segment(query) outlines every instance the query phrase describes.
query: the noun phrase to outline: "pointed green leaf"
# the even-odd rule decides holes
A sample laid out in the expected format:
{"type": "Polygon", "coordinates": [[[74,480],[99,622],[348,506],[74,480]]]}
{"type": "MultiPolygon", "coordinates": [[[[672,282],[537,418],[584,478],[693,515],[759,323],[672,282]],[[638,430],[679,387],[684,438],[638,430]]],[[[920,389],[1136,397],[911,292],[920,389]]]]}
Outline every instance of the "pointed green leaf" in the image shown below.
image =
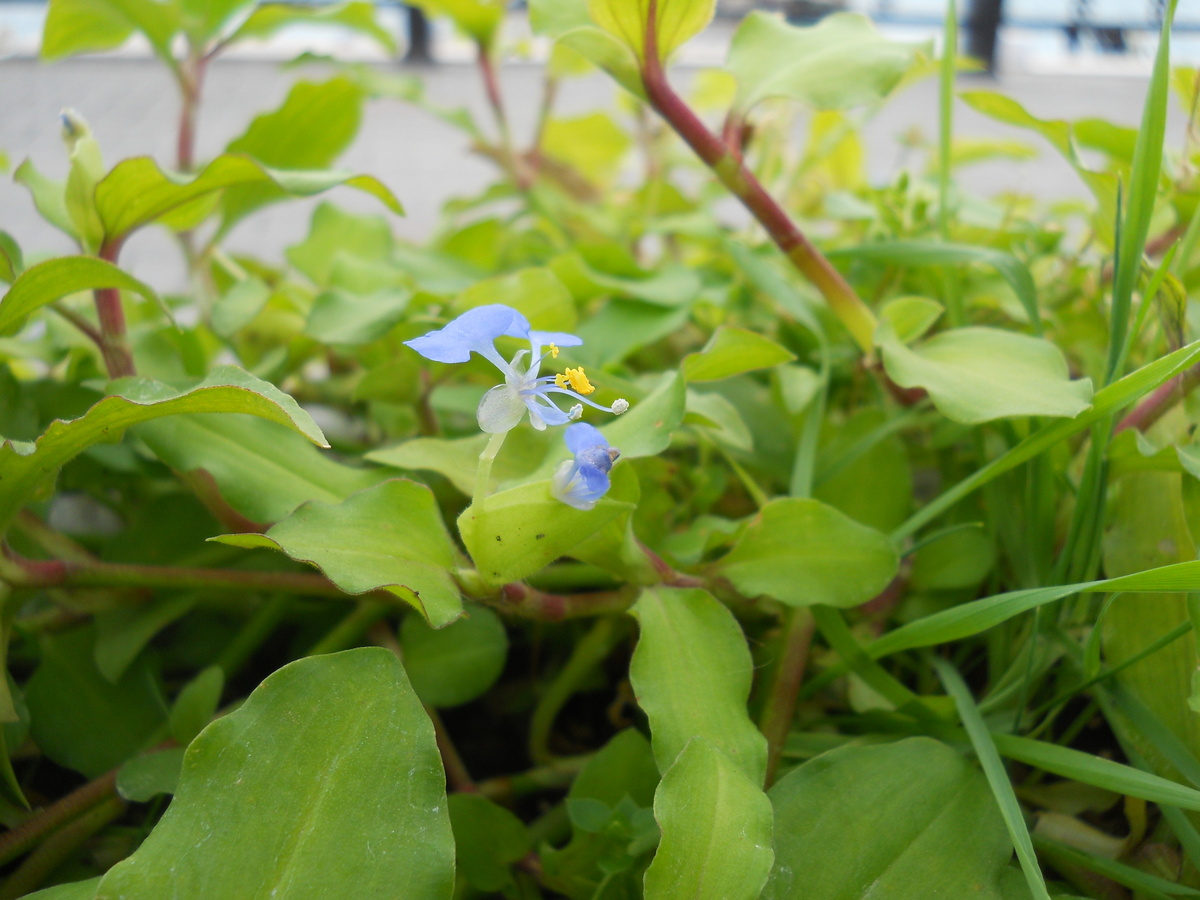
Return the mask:
{"type": "Polygon", "coordinates": [[[364,648],[296,661],[270,675],[238,710],[208,726],[188,747],[176,796],[162,819],[135,853],[112,868],[102,880],[96,900],[170,896],[184,900],[238,896],[395,898],[400,888],[406,897],[450,900],[454,876],[454,844],[447,811],[443,774],[433,729],[396,658],[385,649],[364,648]]]}
{"type": "Polygon", "coordinates": [[[186,746],[206,726],[216,713],[225,684],[224,670],[214,664],[203,670],[182,688],[171,709],[168,722],[171,736],[180,746],[186,746]]]}
{"type": "Polygon", "coordinates": [[[23,272],[0,300],[0,336],[15,334],[22,328],[29,314],[44,306],[76,292],[101,288],[116,288],[133,291],[160,304],[160,300],[152,288],[105,260],[88,256],[71,256],[52,259],[33,266],[23,272]]]}
{"type": "MultiPolygon", "coordinates": [[[[452,439],[430,438],[415,438],[397,446],[371,452],[365,455],[367,460],[409,471],[420,470],[436,472],[446,478],[464,495],[470,496],[474,487],[479,458],[488,441],[488,435],[481,434],[469,437],[452,439]]],[[[492,470],[492,476],[497,483],[522,479],[534,473],[546,458],[549,448],[553,447],[557,459],[565,457],[561,436],[550,431],[538,432],[532,429],[518,428],[510,432],[492,470]]]]}
{"type": "Polygon", "coordinates": [[[154,0],[51,0],[47,11],[41,47],[41,58],[51,60],[86,52],[104,51],[118,47],[137,30],[145,35],[157,54],[165,60],[172,60],[170,42],[180,25],[179,3],[154,0]]]}
{"type": "Polygon", "coordinates": [[[775,815],[775,864],[762,898],[774,900],[803,896],[806,900],[859,900],[866,896],[921,900],[937,896],[1004,900],[999,883],[1013,853],[1005,829],[985,780],[957,751],[922,736],[880,746],[851,746],[832,750],[790,772],[768,791],[775,815]]]}
{"type": "Polygon", "coordinates": [[[813,499],[789,498],[770,501],[750,523],[732,550],[716,564],[716,572],[730,580],[746,597],[766,594],[795,607],[822,604],[841,607],[855,606],[871,599],[885,588],[898,571],[899,560],[892,541],[880,532],[858,523],[829,506],[813,499]]]}
{"type": "Polygon", "coordinates": [[[688,382],[717,381],[750,371],[768,368],[795,360],[795,355],[774,341],[755,332],[733,326],[721,326],[714,333],[702,350],[685,357],[683,367],[685,377],[688,382]]]}
{"type": "MultiPolygon", "coordinates": [[[[715,12],[716,0],[658,0],[656,7],[656,25],[657,47],[659,58],[664,60],[676,49],[707,27],[715,12]]],[[[649,18],[649,0],[588,0],[588,8],[594,22],[609,33],[615,36],[634,52],[639,60],[645,59],[645,35],[649,18]]]]}
{"type": "Polygon", "coordinates": [[[13,174],[14,181],[25,186],[29,191],[35,207],[42,218],[74,240],[77,236],[65,203],[65,182],[51,179],[41,174],[30,159],[25,159],[13,174]]]}
{"type": "Polygon", "coordinates": [[[692,738],[701,736],[714,744],[757,786],[762,784],[766,766],[766,740],[747,715],[747,702],[754,668],[742,630],[729,610],[704,590],[659,588],[644,590],[630,613],[639,621],[640,637],[630,665],[630,678],[640,707],[645,711],[650,721],[654,754],[660,770],[665,773],[692,738]]]}
{"type": "Polygon", "coordinates": [[[56,420],[35,443],[0,441],[0,469],[5,475],[0,481],[0,533],[4,532],[20,508],[51,482],[60,467],[94,443],[117,440],[128,427],[160,417],[188,413],[232,412],[246,413],[290,427],[314,443],[325,445],[324,436],[308,414],[286,395],[272,385],[233,367],[217,367],[204,381],[182,392],[148,379],[127,379],[114,384],[120,394],[104,398],[79,418],[70,421],[56,420]]]}
{"type": "Polygon", "coordinates": [[[561,556],[569,555],[572,549],[597,532],[622,512],[631,508],[631,504],[603,498],[589,511],[577,510],[550,495],[550,481],[541,480],[487,496],[478,507],[471,505],[459,516],[458,526],[461,537],[481,577],[489,584],[498,585],[523,578],[534,573],[561,556]]]}
{"type": "Polygon", "coordinates": [[[455,552],[431,491],[426,486],[399,478],[359,492],[339,503],[307,502],[269,529],[265,535],[223,535],[212,540],[235,545],[253,547],[274,545],[291,558],[318,566],[335,585],[348,593],[359,594],[378,589],[388,590],[418,610],[433,627],[443,627],[462,615],[461,596],[448,571],[456,565],[455,552]]]}
{"type": "Polygon", "coordinates": [[[273,185],[287,193],[303,196],[319,193],[339,185],[357,188],[377,198],[396,214],[403,212],[399,202],[383,184],[373,177],[336,171],[281,171],[270,169],[250,157],[228,154],[216,158],[195,177],[165,173],[151,157],[136,157],[119,162],[96,186],[96,203],[108,241],[121,240],[137,228],[224,189],[252,185],[273,185]]]}
{"type": "Polygon", "coordinates": [[[182,746],[167,749],[135,757],[120,767],[117,776],[116,788],[122,798],[135,802],[147,802],[157,796],[174,793],[177,787],[185,750],[182,746]]]}
{"type": "Polygon", "coordinates": [[[808,27],[793,26],[773,15],[755,11],[745,17],[735,33],[730,46],[727,64],[739,83],[734,107],[743,114],[765,98],[784,97],[799,101],[816,110],[841,110],[882,99],[895,87],[914,60],[916,46],[895,43],[882,37],[865,16],[849,13],[835,13],[808,27]]]}
{"type": "Polygon", "coordinates": [[[336,4],[325,7],[305,7],[287,3],[263,3],[257,6],[246,20],[229,39],[229,43],[249,39],[263,40],[292,25],[323,24],[336,25],[369,36],[391,54],[396,48],[394,37],[377,21],[375,3],[356,1],[336,4]]]}
{"type": "Polygon", "coordinates": [[[938,410],[951,419],[968,425],[1013,416],[1046,416],[1075,417],[1090,406],[1093,394],[1090,378],[1071,380],[1067,362],[1061,350],[1050,342],[1022,334],[990,328],[970,327],[943,332],[910,349],[885,330],[881,344],[885,368],[890,378],[902,387],[926,389],[938,410]]]}
{"type": "Polygon", "coordinates": [[[646,900],[684,900],[688,898],[721,898],[725,900],[754,900],[759,897],[776,857],[772,845],[773,815],[771,805],[760,786],[711,741],[698,736],[690,741],[664,775],[654,797],[654,812],[661,829],[661,840],[653,861],[643,877],[646,900]]]}

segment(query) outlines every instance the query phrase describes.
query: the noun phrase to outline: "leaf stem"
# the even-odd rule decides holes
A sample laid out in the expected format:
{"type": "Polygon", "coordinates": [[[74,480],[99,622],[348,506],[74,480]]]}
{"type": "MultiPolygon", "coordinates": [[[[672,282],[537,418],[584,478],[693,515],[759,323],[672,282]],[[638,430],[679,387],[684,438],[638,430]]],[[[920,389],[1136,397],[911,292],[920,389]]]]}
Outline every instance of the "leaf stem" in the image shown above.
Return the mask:
{"type": "MultiPolygon", "coordinates": [[[[100,349],[109,376],[113,379],[137,374],[126,333],[126,324],[119,289],[110,287],[94,289],[94,300],[100,327],[100,349]]],[[[115,265],[120,251],[121,243],[120,239],[106,242],[100,247],[99,257],[115,265]]]]}
{"type": "Polygon", "coordinates": [[[781,643],[782,654],[771,684],[769,697],[760,717],[759,725],[768,742],[768,756],[765,783],[766,788],[773,783],[792,722],[801,684],[807,664],[814,628],[814,619],[807,608],[794,608],[788,611],[781,643]]]}
{"type": "Polygon", "coordinates": [[[115,794],[117,769],[114,769],[86,784],[30,817],[16,827],[0,835],[0,865],[5,865],[30,850],[45,837],[115,794]]]}
{"type": "Polygon", "coordinates": [[[872,355],[876,317],[840,273],[810,241],[739,157],[716,134],[712,133],[670,86],[657,51],[657,0],[649,0],[642,72],[642,80],[649,103],[713,172],[726,188],[735,195],[765,229],[782,253],[822,294],[833,311],[865,354],[872,355]]]}
{"type": "Polygon", "coordinates": [[[37,888],[86,841],[103,828],[123,814],[127,806],[122,799],[114,795],[105,798],[59,830],[49,835],[5,881],[0,890],[0,900],[11,900],[24,896],[37,888]]]}

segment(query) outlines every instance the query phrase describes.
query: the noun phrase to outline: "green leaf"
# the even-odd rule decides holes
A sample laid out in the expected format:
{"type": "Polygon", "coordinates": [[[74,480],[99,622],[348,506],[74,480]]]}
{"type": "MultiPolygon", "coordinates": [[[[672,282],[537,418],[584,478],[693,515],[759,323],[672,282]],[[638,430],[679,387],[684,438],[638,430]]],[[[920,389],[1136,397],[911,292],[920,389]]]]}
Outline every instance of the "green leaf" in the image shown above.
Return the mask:
{"type": "Polygon", "coordinates": [[[449,812],[457,853],[457,868],[463,879],[475,889],[488,892],[498,892],[514,883],[510,867],[529,852],[531,844],[528,829],[512,812],[477,794],[456,793],[449,796],[449,812]]]}
{"type": "Polygon", "coordinates": [[[722,751],[753,784],[762,785],[766,767],[767,741],[750,719],[746,708],[752,679],[753,665],[745,637],[732,613],[705,590],[656,588],[644,590],[630,612],[639,621],[640,635],[630,666],[630,678],[638,703],[649,718],[655,759],[661,772],[666,773],[692,738],[703,737],[722,751]]]}
{"type": "Polygon", "coordinates": [[[196,473],[196,477],[210,481],[225,502],[253,522],[271,523],[282,519],[302,503],[311,500],[337,502],[386,478],[382,470],[353,467],[339,462],[295,434],[269,423],[242,416],[210,417],[187,416],[138,426],[135,433],[161,461],[180,473],[196,473]]]}
{"type": "MultiPolygon", "coordinates": [[[[243,134],[228,144],[225,153],[244,155],[276,170],[320,170],[330,166],[351,143],[360,125],[364,93],[360,87],[343,75],[321,83],[301,81],[293,85],[282,105],[274,111],[257,116],[243,134]]],[[[287,198],[287,189],[263,178],[254,183],[229,187],[221,198],[222,230],[226,231],[256,208],[287,198]]]]}
{"type": "Polygon", "coordinates": [[[883,590],[897,573],[899,562],[893,543],[885,535],[856,522],[831,507],[811,498],[787,498],[770,501],[745,529],[734,548],[716,564],[716,572],[727,578],[746,596],[766,594],[792,606],[822,604],[846,608],[866,602],[883,590]]]}
{"type": "Polygon", "coordinates": [[[91,627],[44,636],[41,642],[42,660],[24,689],[31,716],[31,736],[48,759],[93,779],[118,765],[144,747],[165,723],[167,712],[159,687],[145,656],[133,664],[116,684],[108,682],[97,669],[93,658],[95,634],[91,627]]]}
{"type": "Polygon", "coordinates": [[[401,884],[406,896],[450,899],[453,887],[454,845],[446,803],[443,773],[432,727],[395,656],[381,648],[365,648],[295,661],[270,675],[238,710],[208,726],[188,747],[178,788],[169,809],[139,849],[104,875],[96,900],[169,895],[184,900],[239,896],[392,898],[401,884]]]}
{"type": "MultiPolygon", "coordinates": [[[[488,435],[480,434],[465,438],[448,439],[434,438],[415,438],[397,446],[371,452],[365,455],[367,460],[409,471],[420,470],[436,472],[444,476],[464,495],[469,496],[473,493],[480,455],[488,444],[488,435]]],[[[565,454],[560,435],[550,432],[538,432],[532,429],[518,428],[510,432],[492,470],[492,477],[499,483],[524,478],[535,472],[545,459],[553,441],[557,452],[565,454]]]]}
{"type": "Polygon", "coordinates": [[[303,332],[325,344],[351,346],[365,344],[383,337],[403,318],[412,295],[407,289],[383,289],[366,294],[356,294],[341,290],[330,290],[319,295],[314,302],[303,332]]]}
{"type": "MultiPolygon", "coordinates": [[[[716,0],[657,0],[655,29],[659,59],[664,60],[676,49],[706,28],[715,13],[716,0]]],[[[649,0],[588,0],[588,10],[596,24],[616,37],[634,52],[639,60],[645,59],[645,35],[649,18],[649,0]]]]}
{"type": "Polygon", "coordinates": [[[1049,341],[1013,332],[981,327],[969,327],[943,332],[915,347],[906,347],[884,329],[881,345],[886,373],[901,387],[926,389],[938,410],[952,420],[968,425],[1013,416],[1050,416],[1073,417],[1090,407],[1093,393],[1090,379],[1071,380],[1068,366],[1061,350],[1049,341]]]}
{"type": "Polygon", "coordinates": [[[609,807],[616,807],[625,796],[641,807],[650,807],[660,778],[650,744],[640,732],[633,728],[627,728],[617,734],[590,759],[571,784],[567,798],[578,800],[587,799],[600,801],[609,807]]]}
{"type": "Polygon", "coordinates": [[[773,815],[771,805],[760,786],[711,741],[699,736],[691,740],[665,774],[655,795],[654,811],[662,832],[659,848],[643,879],[646,900],[678,900],[707,897],[733,900],[758,898],[771,870],[775,855],[772,846],[773,815]]]}
{"type": "Polygon", "coordinates": [[[1200,591],[1200,560],[1165,566],[1111,579],[1007,592],[960,605],[906,624],[888,633],[865,648],[873,659],[904,650],[945,643],[980,633],[1023,612],[1077,593],[1112,592],[1132,592],[1165,593],[1200,591]]]}
{"type": "Polygon", "coordinates": [[[428,707],[447,708],[462,705],[484,694],[498,680],[507,659],[508,639],[504,626],[495,612],[484,607],[473,605],[465,609],[463,617],[442,629],[433,629],[418,616],[407,616],[401,625],[400,638],[406,670],[417,694],[428,707]]]}
{"type": "Polygon", "coordinates": [[[323,7],[306,7],[285,3],[261,3],[229,39],[229,43],[249,39],[266,39],[282,29],[298,24],[325,24],[336,25],[371,37],[382,47],[390,53],[394,53],[396,48],[395,41],[391,34],[378,23],[376,16],[376,6],[372,3],[355,1],[323,7]]]}
{"type": "Polygon", "coordinates": [[[681,424],[686,406],[686,383],[679,372],[663,374],[658,386],[642,400],[632,401],[628,411],[601,429],[611,446],[619,448],[624,459],[657,456],[669,447],[672,434],[681,424]]]}
{"type": "Polygon", "coordinates": [[[387,260],[395,244],[389,223],[381,216],[365,216],[347,212],[327,202],[321,202],[313,212],[309,232],[305,240],[288,248],[286,254],[288,261],[319,287],[328,287],[335,260],[344,256],[367,260],[387,260]]]}
{"type": "Polygon", "coordinates": [[[181,27],[195,46],[202,47],[210,40],[218,36],[225,24],[247,8],[255,4],[255,0],[180,0],[181,27]]]}
{"type": "Polygon", "coordinates": [[[762,900],[780,900],[802,896],[807,900],[858,900],[866,896],[919,900],[937,896],[1003,900],[999,882],[1013,851],[985,781],[960,754],[932,739],[919,737],[879,746],[849,746],[829,751],[790,772],[768,791],[775,815],[775,863],[762,900]]]}
{"type": "Polygon", "coordinates": [[[173,747],[164,750],[136,757],[126,762],[118,771],[116,786],[121,797],[131,802],[147,802],[157,796],[165,794],[174,794],[178,784],[185,751],[185,747],[173,747]]]}
{"type": "Polygon", "coordinates": [[[796,356],[774,341],[754,332],[741,328],[723,325],[717,329],[702,350],[688,355],[683,362],[683,371],[687,382],[718,381],[751,371],[772,367],[795,360],[796,356]]]}
{"type": "Polygon", "coordinates": [[[242,547],[275,546],[291,558],[316,565],[339,588],[353,595],[383,588],[417,609],[433,627],[443,627],[462,615],[461,597],[448,571],[456,565],[455,552],[431,491],[426,486],[399,478],[359,492],[339,503],[308,501],[263,534],[221,535],[211,540],[242,547]]]}
{"type": "Polygon", "coordinates": [[[30,159],[25,159],[13,174],[13,181],[23,185],[29,190],[36,209],[42,218],[74,240],[78,240],[75,229],[66,207],[65,196],[65,182],[50,179],[40,173],[30,159]]]}
{"type": "Polygon", "coordinates": [[[522,312],[535,330],[569,332],[575,329],[578,319],[572,295],[551,269],[532,267],[508,274],[478,281],[459,294],[451,306],[451,312],[457,315],[479,306],[490,304],[503,304],[522,312]]]}
{"type": "Polygon", "coordinates": [[[180,6],[176,3],[153,0],[51,0],[47,12],[41,46],[41,57],[45,60],[53,60],[80,53],[110,50],[120,46],[137,30],[145,35],[158,55],[169,62],[173,61],[170,44],[180,25],[180,6]]]}
{"type": "Polygon", "coordinates": [[[93,444],[118,439],[127,427],[161,417],[184,413],[237,412],[256,416],[290,427],[314,443],[325,445],[324,436],[311,417],[286,395],[272,385],[234,367],[216,367],[208,377],[190,389],[181,392],[149,379],[127,379],[114,384],[120,394],[104,398],[79,418],[70,421],[56,420],[35,443],[0,441],[0,468],[6,475],[0,482],[0,535],[4,532],[20,508],[50,483],[60,467],[93,444]]]}
{"type": "Polygon", "coordinates": [[[858,259],[904,267],[958,267],[978,263],[991,266],[1008,282],[1024,309],[1030,324],[1038,335],[1042,332],[1036,285],[1027,266],[1012,254],[992,248],[974,245],[911,240],[870,243],[834,251],[829,254],[830,258],[858,259]]]}
{"type": "Polygon", "coordinates": [[[99,288],[116,288],[133,291],[157,303],[162,302],[152,288],[105,260],[88,256],[69,256],[48,260],[33,266],[23,272],[0,300],[0,336],[16,334],[23,326],[28,316],[38,309],[77,292],[99,288]]]}
{"type": "Polygon", "coordinates": [[[739,83],[734,108],[742,115],[766,98],[788,98],[804,103],[816,110],[840,110],[881,100],[889,94],[912,64],[916,46],[896,43],[883,38],[865,16],[849,13],[833,13],[811,27],[792,26],[779,18],[756,10],[743,19],[732,39],[726,64],[739,83]]]}
{"type": "MultiPolygon", "coordinates": [[[[279,171],[271,169],[246,156],[227,154],[217,157],[196,176],[183,176],[165,173],[151,157],[136,157],[119,162],[96,186],[96,204],[109,242],[122,239],[137,228],[224,189],[252,185],[272,185],[290,194],[306,196],[322,192],[339,185],[357,188],[377,198],[396,214],[403,213],[399,201],[383,184],[373,177],[336,171],[279,171]]],[[[192,228],[197,223],[181,221],[173,224],[192,228]]]]}
{"type": "Polygon", "coordinates": [[[220,667],[213,665],[203,670],[183,687],[171,709],[168,722],[171,736],[179,745],[185,746],[200,733],[216,713],[225,684],[225,673],[220,667]]]}
{"type": "Polygon", "coordinates": [[[68,883],[48,888],[26,895],[25,900],[93,900],[100,882],[101,876],[96,877],[85,881],[68,883]]]}
{"type": "Polygon", "coordinates": [[[569,555],[572,549],[597,532],[622,512],[632,508],[630,503],[601,498],[592,510],[582,511],[567,505],[550,494],[550,482],[543,479],[488,496],[477,506],[473,504],[463,511],[458,520],[460,535],[481,577],[491,586],[521,579],[539,570],[561,556],[569,555]]]}

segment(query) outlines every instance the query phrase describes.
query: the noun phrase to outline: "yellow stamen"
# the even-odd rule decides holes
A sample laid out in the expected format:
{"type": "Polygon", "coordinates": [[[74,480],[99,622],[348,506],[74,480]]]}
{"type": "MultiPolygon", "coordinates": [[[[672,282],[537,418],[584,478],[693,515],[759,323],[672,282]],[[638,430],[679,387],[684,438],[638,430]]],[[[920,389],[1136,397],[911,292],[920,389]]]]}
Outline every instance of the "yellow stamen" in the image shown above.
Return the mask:
{"type": "Polygon", "coordinates": [[[582,367],[572,368],[568,367],[563,374],[555,375],[555,385],[562,388],[568,387],[577,393],[585,396],[594,392],[595,388],[588,379],[582,367]]]}
{"type": "Polygon", "coordinates": [[[551,343],[549,346],[552,358],[558,358],[560,350],[555,344],[551,343]]]}

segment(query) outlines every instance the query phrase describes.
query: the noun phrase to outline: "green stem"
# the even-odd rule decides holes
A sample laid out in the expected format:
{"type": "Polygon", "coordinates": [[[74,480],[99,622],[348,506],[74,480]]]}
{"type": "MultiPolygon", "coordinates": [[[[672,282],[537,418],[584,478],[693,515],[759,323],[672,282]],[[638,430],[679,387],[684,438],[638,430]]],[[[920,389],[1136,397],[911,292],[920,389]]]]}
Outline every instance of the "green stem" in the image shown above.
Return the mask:
{"type": "Polygon", "coordinates": [[[535,762],[545,764],[555,760],[548,747],[549,736],[555,720],[564,705],[593,670],[609,655],[620,639],[621,635],[614,617],[605,617],[598,620],[583,638],[578,642],[569,659],[540,697],[533,713],[530,729],[530,755],[535,762]]]}
{"type": "Polygon", "coordinates": [[[81,787],[40,811],[14,828],[0,835],[0,865],[5,865],[30,850],[48,835],[115,794],[116,773],[114,769],[81,787]]]}
{"type": "Polygon", "coordinates": [[[480,454],[472,506],[478,506],[489,493],[489,486],[492,467],[495,459],[507,435],[507,431],[499,433],[492,434],[485,448],[480,454]]]}
{"type": "Polygon", "coordinates": [[[873,338],[877,322],[875,316],[840,273],[810,241],[743,162],[717,135],[711,132],[670,86],[658,55],[657,44],[657,0],[649,0],[645,38],[642,80],[649,103],[692,149],[730,192],[736,196],[764,228],[784,255],[821,293],[833,311],[866,355],[873,353],[873,338]]]}
{"type": "Polygon", "coordinates": [[[25,895],[38,888],[57,868],[74,854],[82,844],[124,812],[126,805],[118,796],[109,796],[49,837],[11,874],[0,889],[0,900],[14,900],[25,895]]]}
{"type": "Polygon", "coordinates": [[[796,608],[788,611],[784,632],[780,644],[782,655],[772,681],[770,694],[759,721],[760,727],[768,742],[768,757],[765,781],[767,788],[773,783],[795,712],[796,704],[807,661],[815,624],[810,611],[804,608],[796,608]]]}

